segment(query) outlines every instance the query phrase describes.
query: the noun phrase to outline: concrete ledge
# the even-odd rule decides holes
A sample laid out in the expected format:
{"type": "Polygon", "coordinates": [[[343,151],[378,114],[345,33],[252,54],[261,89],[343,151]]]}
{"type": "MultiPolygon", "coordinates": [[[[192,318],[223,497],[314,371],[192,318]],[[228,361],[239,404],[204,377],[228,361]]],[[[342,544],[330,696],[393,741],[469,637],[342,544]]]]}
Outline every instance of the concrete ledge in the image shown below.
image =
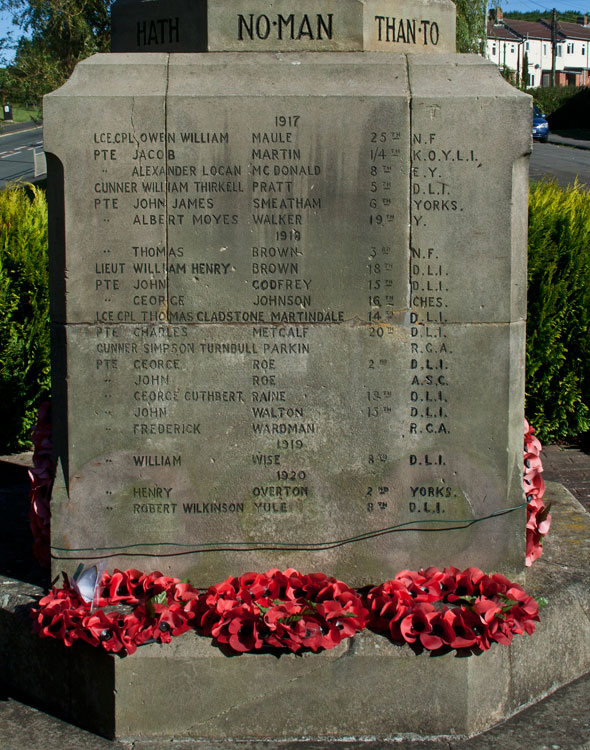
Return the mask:
{"type": "Polygon", "coordinates": [[[590,670],[590,516],[564,487],[548,482],[546,496],[553,505],[553,526],[543,556],[526,574],[525,587],[529,593],[549,600],[534,635],[517,637],[510,647],[496,646],[480,656],[459,659],[453,654],[433,658],[426,653],[419,655],[368,632],[321,654],[273,656],[265,654],[226,657],[207,640],[190,633],[164,646],[154,644],[140,648],[135,655],[120,659],[79,644],[69,649],[59,643],[39,639],[31,633],[28,610],[42,590],[10,579],[0,579],[0,660],[7,692],[40,704],[68,721],[109,737],[167,736],[212,739],[392,738],[407,735],[424,737],[469,735],[480,732],[590,670]]]}

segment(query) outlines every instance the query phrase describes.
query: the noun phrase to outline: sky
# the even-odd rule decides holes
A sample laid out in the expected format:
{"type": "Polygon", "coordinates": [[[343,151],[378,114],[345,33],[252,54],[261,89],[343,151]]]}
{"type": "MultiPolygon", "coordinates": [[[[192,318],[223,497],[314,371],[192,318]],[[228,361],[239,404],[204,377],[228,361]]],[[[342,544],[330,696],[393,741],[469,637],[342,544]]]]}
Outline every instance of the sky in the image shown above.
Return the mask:
{"type": "Polygon", "coordinates": [[[511,11],[543,11],[555,9],[559,12],[570,10],[578,11],[583,14],[590,14],[590,0],[501,0],[501,6],[505,14],[511,11]]]}
{"type": "MultiPolygon", "coordinates": [[[[10,14],[0,12],[0,39],[5,39],[10,32],[16,39],[18,36],[18,29],[12,23],[10,14]]],[[[10,61],[13,58],[14,52],[5,48],[4,50],[0,50],[0,65],[10,61]]]]}

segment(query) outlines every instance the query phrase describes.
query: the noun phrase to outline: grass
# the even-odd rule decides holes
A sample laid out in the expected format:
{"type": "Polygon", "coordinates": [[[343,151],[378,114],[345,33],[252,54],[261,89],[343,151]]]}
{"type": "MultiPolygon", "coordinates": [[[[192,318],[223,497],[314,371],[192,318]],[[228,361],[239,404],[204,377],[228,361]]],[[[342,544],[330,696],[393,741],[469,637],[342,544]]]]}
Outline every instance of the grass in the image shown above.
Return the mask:
{"type": "Polygon", "coordinates": [[[28,122],[34,122],[39,125],[42,119],[42,114],[40,108],[30,108],[18,107],[14,106],[12,111],[13,113],[13,122],[21,123],[28,122]]]}

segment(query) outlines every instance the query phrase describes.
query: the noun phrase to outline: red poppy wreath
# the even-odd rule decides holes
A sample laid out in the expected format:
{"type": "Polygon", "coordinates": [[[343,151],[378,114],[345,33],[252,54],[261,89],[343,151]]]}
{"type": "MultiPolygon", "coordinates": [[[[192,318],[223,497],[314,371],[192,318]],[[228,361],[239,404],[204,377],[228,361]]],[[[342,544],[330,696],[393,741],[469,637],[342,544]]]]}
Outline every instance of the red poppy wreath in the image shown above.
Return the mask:
{"type": "Polygon", "coordinates": [[[425,570],[415,571],[403,570],[394,579],[370,590],[366,599],[370,614],[369,627],[390,637],[397,642],[405,642],[433,651],[441,649],[489,649],[492,643],[510,644],[515,634],[533,633],[538,619],[539,606],[536,600],[525,592],[522,587],[499,574],[488,576],[475,567],[463,571],[450,567],[443,570],[432,567],[425,570]]]}

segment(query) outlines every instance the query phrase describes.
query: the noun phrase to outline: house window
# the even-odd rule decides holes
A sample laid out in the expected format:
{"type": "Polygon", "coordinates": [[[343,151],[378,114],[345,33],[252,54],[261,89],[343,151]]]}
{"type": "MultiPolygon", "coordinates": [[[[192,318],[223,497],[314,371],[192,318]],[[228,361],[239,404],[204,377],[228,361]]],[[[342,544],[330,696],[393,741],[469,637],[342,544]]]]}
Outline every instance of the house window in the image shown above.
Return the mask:
{"type": "Polygon", "coordinates": [[[529,51],[530,49],[530,44],[527,40],[526,45],[526,50],[529,51]]]}
{"type": "Polygon", "coordinates": [[[528,76],[528,86],[529,88],[534,87],[534,75],[530,74],[528,76]]]}
{"type": "Polygon", "coordinates": [[[586,54],[586,49],[583,45],[581,49],[581,54],[584,55],[586,54]]]}
{"type": "Polygon", "coordinates": [[[573,54],[574,52],[574,43],[567,43],[567,54],[573,54]]]}
{"type": "Polygon", "coordinates": [[[496,55],[497,49],[496,44],[493,44],[492,49],[492,55],[496,55]]]}
{"type": "Polygon", "coordinates": [[[545,43],[543,46],[543,54],[546,55],[547,55],[547,46],[545,43]]]}
{"type": "Polygon", "coordinates": [[[515,53],[515,46],[513,43],[511,46],[511,52],[512,54],[515,53]]]}
{"type": "Polygon", "coordinates": [[[563,45],[560,44],[556,45],[556,55],[557,57],[561,57],[562,55],[562,46],[563,45]]]}

